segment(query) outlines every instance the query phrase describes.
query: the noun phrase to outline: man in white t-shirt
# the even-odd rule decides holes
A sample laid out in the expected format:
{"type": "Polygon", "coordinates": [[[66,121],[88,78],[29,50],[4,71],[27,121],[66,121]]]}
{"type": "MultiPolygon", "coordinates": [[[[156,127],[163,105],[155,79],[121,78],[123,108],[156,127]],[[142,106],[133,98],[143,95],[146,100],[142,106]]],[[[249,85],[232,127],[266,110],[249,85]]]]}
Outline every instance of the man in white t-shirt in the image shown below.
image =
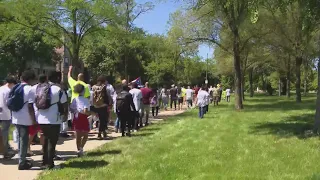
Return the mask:
{"type": "Polygon", "coordinates": [[[59,137],[60,131],[60,126],[62,122],[67,120],[67,96],[59,86],[54,84],[53,82],[57,82],[58,77],[59,78],[57,73],[52,72],[49,76],[49,83],[46,75],[41,75],[39,78],[39,84],[32,87],[31,91],[33,99],[33,103],[35,104],[35,113],[36,119],[41,128],[44,137],[43,152],[43,160],[42,165],[46,168],[50,169],[54,168],[55,148],[59,137]],[[38,99],[40,99],[44,96],[41,92],[41,87],[45,86],[48,85],[50,89],[50,107],[46,109],[40,109],[37,107],[39,103],[38,99]]]}
{"type": "Polygon", "coordinates": [[[4,159],[10,159],[16,154],[12,151],[9,150],[11,149],[8,142],[10,126],[12,122],[11,121],[11,111],[8,109],[7,104],[8,97],[12,87],[17,83],[14,77],[7,77],[6,80],[6,84],[0,87],[0,116],[2,131],[3,142],[4,148],[4,159]]]}
{"type": "Polygon", "coordinates": [[[206,90],[206,88],[204,85],[199,91],[197,97],[197,104],[199,108],[199,117],[202,119],[204,116],[206,108],[205,110],[205,108],[208,103],[209,94],[206,90]]]}
{"type": "Polygon", "coordinates": [[[194,89],[193,91],[190,86],[188,86],[186,92],[186,99],[188,106],[188,108],[192,108],[193,104],[194,89]]]}
{"type": "MultiPolygon", "coordinates": [[[[132,95],[134,104],[137,112],[139,112],[141,107],[142,99],[142,93],[140,89],[138,89],[138,84],[134,82],[132,84],[132,89],[128,92],[132,95]]],[[[139,120],[140,119],[135,117],[137,116],[133,115],[132,117],[134,118],[133,127],[135,131],[137,131],[139,120]]]]}
{"type": "Polygon", "coordinates": [[[226,89],[226,96],[227,102],[230,102],[230,98],[231,90],[230,89],[226,89]]]}
{"type": "Polygon", "coordinates": [[[23,86],[23,101],[24,103],[21,109],[17,111],[12,111],[12,123],[16,125],[17,130],[19,138],[18,147],[19,145],[19,162],[18,169],[21,170],[27,170],[32,168],[32,164],[31,161],[26,160],[27,152],[28,148],[29,134],[29,126],[31,126],[37,124],[35,117],[35,113],[33,105],[33,102],[34,98],[32,92],[31,94],[31,89],[32,89],[31,85],[34,84],[36,76],[34,72],[30,70],[23,72],[21,79],[22,83],[18,86],[23,86]]]}

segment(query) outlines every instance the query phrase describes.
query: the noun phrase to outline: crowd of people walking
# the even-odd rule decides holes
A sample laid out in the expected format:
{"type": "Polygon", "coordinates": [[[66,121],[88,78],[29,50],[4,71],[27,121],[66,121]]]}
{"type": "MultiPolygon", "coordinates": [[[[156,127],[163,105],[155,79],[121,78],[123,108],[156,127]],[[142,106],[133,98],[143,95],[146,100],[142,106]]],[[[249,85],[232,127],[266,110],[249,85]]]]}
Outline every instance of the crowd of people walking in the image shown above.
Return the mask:
{"type": "MultiPolygon", "coordinates": [[[[141,128],[149,125],[150,121],[149,115],[151,110],[152,119],[158,116],[160,109],[166,110],[182,110],[185,104],[189,109],[199,106],[199,117],[203,118],[205,113],[208,112],[210,103],[217,105],[221,101],[222,95],[222,88],[220,85],[208,88],[205,84],[201,87],[195,86],[195,88],[172,85],[170,89],[166,88],[150,88],[148,81],[142,88],[137,82],[132,82],[128,84],[124,79],[121,84],[115,88],[108,82],[105,76],[101,76],[97,78],[96,82],[89,85],[84,82],[84,75],[80,73],[76,80],[71,77],[72,67],[70,67],[68,75],[68,85],[61,83],[61,72],[52,72],[47,75],[40,75],[37,80],[33,71],[28,70],[23,73],[19,81],[13,77],[6,78],[6,84],[0,87],[0,112],[1,124],[0,151],[4,159],[10,159],[15,156],[16,152],[9,146],[9,135],[11,123],[15,125],[16,139],[18,146],[19,161],[18,166],[18,170],[26,170],[32,168],[33,164],[27,157],[33,155],[30,146],[34,138],[40,134],[43,158],[42,163],[43,168],[51,169],[55,167],[54,160],[59,157],[56,154],[56,146],[60,136],[64,137],[68,137],[67,130],[71,130],[75,132],[76,143],[75,148],[79,157],[84,155],[84,150],[88,137],[89,133],[95,125],[98,130],[97,140],[102,140],[107,139],[108,124],[111,124],[111,113],[117,117],[114,124],[116,133],[120,132],[122,136],[131,136],[131,131],[137,131],[141,128]]],[[[226,89],[225,99],[230,102],[230,89],[226,89]]]]}

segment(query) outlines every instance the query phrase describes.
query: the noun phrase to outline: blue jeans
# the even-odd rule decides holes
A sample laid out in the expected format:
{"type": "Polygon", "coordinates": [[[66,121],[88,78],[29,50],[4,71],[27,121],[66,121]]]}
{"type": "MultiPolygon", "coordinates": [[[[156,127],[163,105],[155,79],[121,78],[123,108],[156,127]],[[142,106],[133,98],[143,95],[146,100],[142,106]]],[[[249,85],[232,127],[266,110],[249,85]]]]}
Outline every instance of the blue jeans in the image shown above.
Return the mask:
{"type": "Polygon", "coordinates": [[[205,107],[199,107],[199,118],[203,119],[202,118],[204,117],[205,107]]]}
{"type": "Polygon", "coordinates": [[[2,133],[3,140],[4,150],[4,154],[8,153],[9,147],[10,147],[9,144],[9,133],[11,122],[11,120],[3,120],[1,121],[2,133]]]}
{"type": "Polygon", "coordinates": [[[120,122],[118,117],[117,116],[115,123],[115,128],[118,129],[120,128],[120,122]]]}
{"type": "Polygon", "coordinates": [[[28,148],[29,134],[29,126],[20,125],[16,125],[16,126],[18,133],[19,140],[18,144],[19,152],[19,165],[24,165],[26,161],[26,157],[28,148]]]}

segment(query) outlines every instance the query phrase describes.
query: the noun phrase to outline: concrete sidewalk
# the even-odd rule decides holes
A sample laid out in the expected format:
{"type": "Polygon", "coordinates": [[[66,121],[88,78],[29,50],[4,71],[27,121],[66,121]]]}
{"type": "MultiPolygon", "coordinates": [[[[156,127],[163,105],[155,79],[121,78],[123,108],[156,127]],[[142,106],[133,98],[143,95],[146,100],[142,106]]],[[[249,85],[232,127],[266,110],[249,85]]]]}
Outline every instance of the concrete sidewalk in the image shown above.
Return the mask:
{"type": "MultiPolygon", "coordinates": [[[[30,170],[23,171],[19,171],[17,166],[18,162],[17,155],[11,160],[6,160],[0,159],[0,174],[1,180],[34,180],[41,171],[40,168],[42,160],[42,156],[40,155],[41,145],[34,145],[30,148],[36,155],[31,157],[34,163],[34,167],[30,170]]],[[[55,164],[58,165],[64,162],[70,158],[77,156],[76,151],[76,143],[74,138],[70,137],[71,138],[60,138],[57,147],[57,154],[64,159],[61,161],[55,161],[55,164]]],[[[84,151],[89,151],[94,149],[104,144],[111,142],[113,140],[96,140],[97,133],[94,129],[89,135],[89,139],[85,147],[84,151]]],[[[163,111],[159,113],[159,117],[155,120],[162,120],[168,117],[177,115],[182,113],[185,111],[163,111]]],[[[109,137],[118,137],[122,135],[120,133],[116,133],[115,134],[113,130],[112,133],[108,134],[109,137]]],[[[11,142],[11,145],[17,150],[17,144],[11,142]]],[[[109,129],[113,129],[113,127],[109,127],[109,129]]],[[[151,121],[152,123],[152,118],[151,121]]]]}

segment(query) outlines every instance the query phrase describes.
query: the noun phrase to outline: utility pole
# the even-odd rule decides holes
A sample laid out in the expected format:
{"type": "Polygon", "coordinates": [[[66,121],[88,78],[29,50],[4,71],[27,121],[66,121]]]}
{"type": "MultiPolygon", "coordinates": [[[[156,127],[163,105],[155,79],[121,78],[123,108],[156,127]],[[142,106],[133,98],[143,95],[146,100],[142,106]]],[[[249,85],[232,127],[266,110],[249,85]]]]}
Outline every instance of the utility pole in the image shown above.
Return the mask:
{"type": "Polygon", "coordinates": [[[206,66],[206,84],[208,84],[208,53],[207,53],[206,66]]]}

